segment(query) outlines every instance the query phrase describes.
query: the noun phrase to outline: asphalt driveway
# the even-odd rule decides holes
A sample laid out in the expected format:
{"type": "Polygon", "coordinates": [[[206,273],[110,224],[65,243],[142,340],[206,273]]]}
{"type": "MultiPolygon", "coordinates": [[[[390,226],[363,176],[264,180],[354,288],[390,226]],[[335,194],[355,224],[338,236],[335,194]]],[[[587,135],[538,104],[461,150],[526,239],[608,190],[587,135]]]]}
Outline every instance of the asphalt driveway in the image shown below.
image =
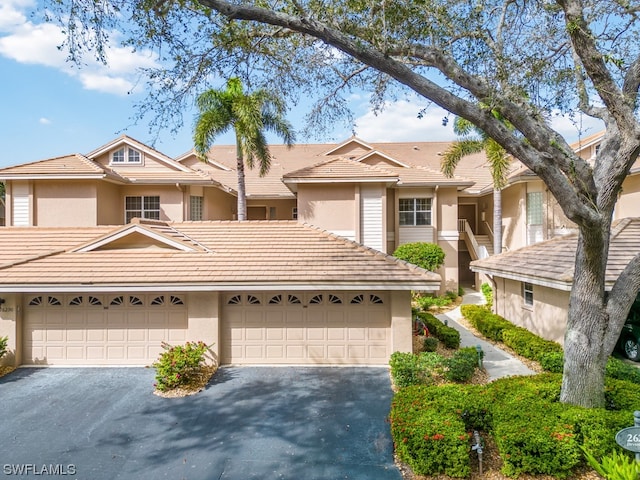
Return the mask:
{"type": "Polygon", "coordinates": [[[191,398],[165,399],[152,394],[154,370],[139,368],[78,369],[20,369],[0,379],[1,427],[0,478],[27,478],[130,479],[283,479],[402,479],[393,462],[391,438],[386,420],[392,395],[388,371],[380,368],[228,367],[220,369],[207,389],[191,398]]]}

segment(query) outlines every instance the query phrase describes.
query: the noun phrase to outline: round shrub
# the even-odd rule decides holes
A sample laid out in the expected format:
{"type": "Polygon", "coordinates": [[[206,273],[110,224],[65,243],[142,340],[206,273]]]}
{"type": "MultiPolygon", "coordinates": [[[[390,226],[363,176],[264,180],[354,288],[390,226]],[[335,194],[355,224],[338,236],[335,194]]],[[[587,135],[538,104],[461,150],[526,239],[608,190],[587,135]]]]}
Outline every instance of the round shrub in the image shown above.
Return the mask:
{"type": "Polygon", "coordinates": [[[401,245],[394,251],[393,256],[430,271],[435,271],[444,264],[445,254],[442,248],[436,244],[424,242],[415,242],[401,245]]]}
{"type": "Polygon", "coordinates": [[[165,342],[162,343],[162,347],[165,351],[161,353],[157,361],[152,364],[152,367],[156,369],[156,382],[155,387],[160,391],[167,391],[189,383],[192,379],[194,374],[198,373],[204,363],[204,356],[208,347],[203,341],[197,342],[188,342],[184,345],[171,346],[165,342]]]}
{"type": "Polygon", "coordinates": [[[437,338],[429,336],[431,337],[425,337],[423,344],[423,350],[426,352],[434,352],[437,350],[438,342],[437,338]]]}

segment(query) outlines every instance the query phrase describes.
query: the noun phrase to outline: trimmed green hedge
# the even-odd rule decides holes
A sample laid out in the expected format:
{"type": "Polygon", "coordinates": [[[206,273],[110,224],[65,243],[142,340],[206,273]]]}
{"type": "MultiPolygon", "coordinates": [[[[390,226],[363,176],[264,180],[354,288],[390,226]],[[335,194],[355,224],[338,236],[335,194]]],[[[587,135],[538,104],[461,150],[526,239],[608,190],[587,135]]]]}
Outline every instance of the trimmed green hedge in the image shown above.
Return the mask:
{"type": "Polygon", "coordinates": [[[429,330],[429,334],[439,339],[446,348],[455,349],[460,348],[460,333],[454,328],[446,326],[437,318],[434,315],[427,312],[417,312],[416,314],[417,318],[423,322],[429,330]]]}
{"type": "Polygon", "coordinates": [[[562,346],[556,342],[543,339],[524,328],[515,325],[502,317],[491,312],[481,306],[475,305],[462,305],[461,310],[464,317],[484,336],[492,340],[503,343],[511,348],[517,353],[522,356],[529,359],[541,362],[544,357],[555,353],[562,353],[562,346]]]}
{"type": "MultiPolygon", "coordinates": [[[[463,305],[460,310],[467,320],[481,333],[486,337],[503,343],[512,349],[518,354],[526,358],[539,362],[542,368],[546,371],[554,373],[562,373],[564,365],[563,349],[561,345],[556,342],[543,339],[524,328],[516,326],[502,317],[492,313],[481,306],[473,305],[463,305]]],[[[624,380],[640,384],[640,369],[626,363],[614,357],[609,357],[606,367],[606,374],[608,378],[624,380]]]]}
{"type": "Polygon", "coordinates": [[[503,473],[514,476],[520,474],[545,474],[560,478],[568,478],[576,468],[584,464],[580,446],[599,459],[615,449],[615,434],[621,429],[633,423],[633,411],[638,408],[637,386],[629,381],[607,379],[607,401],[610,409],[586,409],[559,403],[562,375],[549,373],[532,376],[503,378],[486,385],[411,386],[400,390],[394,397],[390,416],[391,430],[399,457],[410,465],[415,472],[422,475],[449,475],[455,477],[468,476],[470,471],[471,445],[471,431],[476,430],[493,435],[503,463],[503,473]]]}

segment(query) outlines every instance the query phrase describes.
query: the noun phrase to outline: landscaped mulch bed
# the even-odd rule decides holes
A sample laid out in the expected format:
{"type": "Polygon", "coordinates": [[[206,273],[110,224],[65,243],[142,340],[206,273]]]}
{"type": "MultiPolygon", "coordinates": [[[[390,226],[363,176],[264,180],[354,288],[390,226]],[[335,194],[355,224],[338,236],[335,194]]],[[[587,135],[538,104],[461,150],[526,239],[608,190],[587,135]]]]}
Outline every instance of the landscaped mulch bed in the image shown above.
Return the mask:
{"type": "Polygon", "coordinates": [[[2,377],[14,371],[16,367],[10,366],[0,366],[0,377],[2,377]]]}
{"type": "Polygon", "coordinates": [[[153,390],[155,395],[165,398],[173,398],[184,397],[196,394],[197,393],[204,389],[217,370],[217,366],[213,365],[206,365],[201,368],[200,372],[192,376],[191,380],[188,384],[166,391],[153,390]]]}

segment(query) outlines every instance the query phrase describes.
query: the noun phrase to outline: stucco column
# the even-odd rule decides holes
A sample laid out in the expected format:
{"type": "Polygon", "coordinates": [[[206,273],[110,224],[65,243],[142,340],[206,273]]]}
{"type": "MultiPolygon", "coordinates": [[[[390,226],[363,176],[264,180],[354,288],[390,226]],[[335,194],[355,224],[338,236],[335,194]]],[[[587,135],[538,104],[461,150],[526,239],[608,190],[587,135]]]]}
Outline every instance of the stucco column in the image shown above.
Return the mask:
{"type": "Polygon", "coordinates": [[[442,278],[440,294],[450,291],[457,293],[459,284],[459,278],[458,274],[459,270],[458,255],[459,246],[458,217],[458,201],[457,190],[454,188],[438,188],[438,202],[437,207],[438,211],[437,224],[437,242],[443,250],[445,254],[445,259],[444,264],[438,271],[442,278]]]}
{"type": "Polygon", "coordinates": [[[412,352],[412,322],[411,299],[411,291],[391,291],[391,320],[392,352],[412,352]]]}
{"type": "Polygon", "coordinates": [[[20,296],[13,294],[0,294],[0,297],[4,302],[0,304],[0,337],[8,337],[7,349],[7,353],[0,361],[0,365],[7,366],[18,366],[21,361],[21,356],[20,347],[22,340],[17,325],[17,318],[19,310],[19,306],[20,296]]]}
{"type": "Polygon", "coordinates": [[[210,352],[216,363],[219,363],[220,355],[220,294],[217,292],[192,292],[188,294],[188,324],[187,341],[202,341],[210,346],[210,352]]]}

